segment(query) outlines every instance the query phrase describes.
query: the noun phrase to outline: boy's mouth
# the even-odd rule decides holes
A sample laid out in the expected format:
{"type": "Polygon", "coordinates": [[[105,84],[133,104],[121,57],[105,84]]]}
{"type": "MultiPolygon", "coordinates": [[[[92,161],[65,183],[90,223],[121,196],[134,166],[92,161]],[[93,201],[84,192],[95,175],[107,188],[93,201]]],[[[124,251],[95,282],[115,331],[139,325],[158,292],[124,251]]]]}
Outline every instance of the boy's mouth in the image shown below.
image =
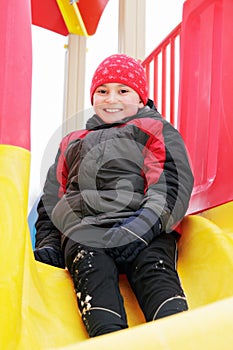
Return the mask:
{"type": "Polygon", "coordinates": [[[120,108],[105,108],[104,111],[108,113],[115,113],[120,112],[123,110],[120,108]]]}

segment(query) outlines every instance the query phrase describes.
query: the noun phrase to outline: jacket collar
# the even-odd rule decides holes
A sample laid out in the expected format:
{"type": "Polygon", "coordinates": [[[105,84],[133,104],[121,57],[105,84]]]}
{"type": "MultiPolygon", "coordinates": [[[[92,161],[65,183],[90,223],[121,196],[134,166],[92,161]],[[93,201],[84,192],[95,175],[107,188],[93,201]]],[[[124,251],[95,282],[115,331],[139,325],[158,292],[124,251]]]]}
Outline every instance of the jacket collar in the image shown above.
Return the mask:
{"type": "Polygon", "coordinates": [[[124,124],[128,122],[133,119],[140,118],[148,117],[152,115],[154,116],[155,114],[155,110],[147,106],[146,106],[142,108],[138,110],[138,111],[135,115],[128,117],[116,122],[112,123],[104,123],[101,118],[97,115],[95,114],[87,121],[86,125],[86,129],[89,130],[95,130],[99,129],[108,128],[115,126],[124,124]]]}

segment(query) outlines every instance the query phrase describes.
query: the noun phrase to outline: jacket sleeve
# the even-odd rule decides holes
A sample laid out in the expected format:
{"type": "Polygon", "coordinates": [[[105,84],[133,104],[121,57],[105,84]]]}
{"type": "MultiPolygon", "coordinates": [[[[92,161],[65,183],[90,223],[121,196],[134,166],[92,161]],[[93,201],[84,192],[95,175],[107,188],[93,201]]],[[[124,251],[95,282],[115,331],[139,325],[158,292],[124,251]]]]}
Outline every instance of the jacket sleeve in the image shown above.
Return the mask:
{"type": "Polygon", "coordinates": [[[187,211],[194,181],[192,172],[184,143],[182,138],[178,131],[169,123],[158,118],[151,123],[148,133],[150,135],[143,151],[144,155],[144,165],[143,170],[146,186],[144,199],[140,209],[136,212],[134,216],[122,222],[122,226],[138,235],[155,230],[154,234],[158,235],[158,219],[159,221],[160,232],[170,232],[175,229],[184,216],[187,211]]]}
{"type": "Polygon", "coordinates": [[[178,131],[169,123],[165,121],[162,122],[161,134],[159,137],[164,147],[163,156],[156,154],[158,148],[156,145],[158,141],[157,137],[151,138],[151,142],[148,144],[149,162],[147,157],[145,157],[145,172],[148,184],[148,187],[145,198],[145,207],[151,208],[154,211],[159,215],[163,231],[169,232],[175,228],[184,217],[188,207],[193,187],[194,179],[186,149],[182,138],[178,131]],[[155,173],[155,177],[149,175],[155,173]],[[154,161],[151,160],[151,154],[154,161]]]}
{"type": "Polygon", "coordinates": [[[61,249],[61,236],[60,231],[56,228],[51,219],[51,214],[54,207],[60,199],[61,193],[65,191],[65,186],[67,177],[66,173],[65,161],[62,156],[62,148],[63,142],[60,146],[54,164],[50,167],[48,172],[43,190],[43,194],[41,197],[37,208],[38,216],[37,220],[35,224],[36,230],[36,237],[35,248],[52,247],[56,249],[61,249]]]}

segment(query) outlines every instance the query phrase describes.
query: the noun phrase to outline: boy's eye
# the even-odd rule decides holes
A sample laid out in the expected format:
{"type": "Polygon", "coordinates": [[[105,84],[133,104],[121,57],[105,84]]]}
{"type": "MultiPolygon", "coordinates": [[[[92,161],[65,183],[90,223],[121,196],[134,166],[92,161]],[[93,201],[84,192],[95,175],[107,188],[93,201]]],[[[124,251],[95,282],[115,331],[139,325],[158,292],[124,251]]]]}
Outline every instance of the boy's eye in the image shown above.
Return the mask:
{"type": "Polygon", "coordinates": [[[122,94],[127,93],[129,91],[126,89],[121,89],[120,92],[122,94]]]}
{"type": "Polygon", "coordinates": [[[105,94],[106,92],[106,90],[104,89],[100,89],[96,91],[101,94],[105,94]]]}

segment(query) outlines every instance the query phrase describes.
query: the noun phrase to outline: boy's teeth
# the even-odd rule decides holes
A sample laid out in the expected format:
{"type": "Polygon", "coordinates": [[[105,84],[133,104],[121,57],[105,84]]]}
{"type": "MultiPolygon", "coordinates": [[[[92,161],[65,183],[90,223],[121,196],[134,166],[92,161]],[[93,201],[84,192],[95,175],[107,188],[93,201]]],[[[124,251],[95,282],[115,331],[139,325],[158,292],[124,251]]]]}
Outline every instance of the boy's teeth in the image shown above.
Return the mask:
{"type": "Polygon", "coordinates": [[[118,109],[114,108],[116,109],[106,109],[107,112],[113,112],[111,113],[115,112],[118,112],[120,110],[118,109]]]}

